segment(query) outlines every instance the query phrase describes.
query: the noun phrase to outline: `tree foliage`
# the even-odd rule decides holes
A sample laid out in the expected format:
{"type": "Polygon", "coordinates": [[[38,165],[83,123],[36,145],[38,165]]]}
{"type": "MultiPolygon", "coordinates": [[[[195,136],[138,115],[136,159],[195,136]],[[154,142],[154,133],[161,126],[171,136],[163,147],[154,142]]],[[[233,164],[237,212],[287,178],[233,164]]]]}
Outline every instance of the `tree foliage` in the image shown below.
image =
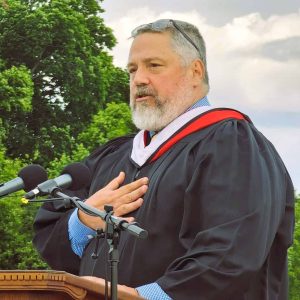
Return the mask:
{"type": "MultiPolygon", "coordinates": [[[[0,269],[34,269],[45,268],[48,266],[38,258],[40,257],[32,246],[32,223],[33,217],[36,212],[36,207],[23,207],[21,204],[21,193],[17,193],[12,196],[8,196],[0,199],[0,218],[1,222],[0,227],[0,269]]],[[[6,158],[4,154],[5,150],[0,142],[0,167],[1,171],[0,176],[0,182],[5,182],[17,176],[16,171],[22,168],[24,164],[21,160],[15,159],[14,160],[6,158]]]]}
{"type": "MultiPolygon", "coordinates": [[[[1,70],[0,79],[3,87],[0,92],[1,106],[4,109],[0,111],[7,134],[5,142],[8,155],[12,157],[30,158],[38,162],[45,164],[64,153],[71,153],[74,145],[74,139],[90,121],[91,116],[104,107],[113,81],[118,74],[121,82],[122,70],[117,69],[113,66],[111,58],[106,51],[114,46],[115,39],[110,28],[105,25],[99,13],[103,12],[97,0],[74,0],[28,1],[6,0],[0,6],[0,48],[1,70]],[[15,82],[10,82],[13,75],[15,82]],[[19,109],[14,109],[17,103],[19,109]]],[[[122,97],[123,90],[115,93],[118,102],[122,97]]]]}
{"type": "Polygon", "coordinates": [[[33,84],[29,70],[25,66],[21,66],[17,67],[13,66],[11,68],[0,71],[0,111],[5,112],[10,114],[15,113],[19,111],[26,112],[30,112],[32,107],[31,105],[31,101],[33,94],[33,84]]]}
{"type": "Polygon", "coordinates": [[[132,123],[130,110],[127,104],[123,103],[117,104],[113,102],[108,104],[106,109],[98,112],[96,115],[94,115],[90,124],[79,136],[78,139],[87,149],[91,150],[95,148],[100,144],[103,144],[114,138],[130,133],[134,131],[134,126],[132,123]]]}
{"type": "MultiPolygon", "coordinates": [[[[115,136],[130,132],[133,127],[129,120],[129,108],[123,101],[127,101],[129,93],[127,72],[114,66],[107,50],[114,46],[115,39],[110,28],[105,25],[100,15],[102,11],[98,0],[0,0],[0,170],[0,183],[14,178],[22,167],[33,162],[42,164],[47,169],[49,177],[57,176],[65,165],[71,162],[82,160],[94,145],[100,144],[115,136]],[[91,143],[85,133],[93,132],[91,143]],[[106,124],[96,123],[98,115],[106,124]],[[79,140],[78,135],[82,136],[79,140]]],[[[38,206],[23,206],[20,201],[21,192],[0,199],[0,268],[5,269],[47,268],[46,264],[41,261],[31,243],[33,219],[38,206]]]]}
{"type": "Polygon", "coordinates": [[[300,196],[298,195],[296,199],[295,208],[295,215],[296,221],[295,223],[294,242],[292,246],[289,250],[289,258],[288,262],[289,270],[289,276],[290,282],[289,280],[290,287],[289,292],[290,290],[289,299],[292,300],[300,300],[300,196]]]}

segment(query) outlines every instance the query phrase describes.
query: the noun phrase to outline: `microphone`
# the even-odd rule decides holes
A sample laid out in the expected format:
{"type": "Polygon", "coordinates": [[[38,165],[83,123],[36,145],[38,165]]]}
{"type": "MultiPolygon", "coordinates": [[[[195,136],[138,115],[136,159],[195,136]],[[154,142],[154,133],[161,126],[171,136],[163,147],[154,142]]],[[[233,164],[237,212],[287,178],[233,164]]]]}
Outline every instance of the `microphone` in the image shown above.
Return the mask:
{"type": "Polygon", "coordinates": [[[37,187],[33,189],[23,196],[27,199],[31,199],[39,195],[43,196],[44,195],[51,194],[55,189],[60,188],[67,188],[72,191],[81,189],[85,187],[90,184],[91,180],[91,174],[89,168],[85,165],[81,163],[72,163],[64,168],[60,176],[53,179],[48,180],[37,185],[37,187]]]}
{"type": "Polygon", "coordinates": [[[19,190],[23,189],[27,192],[33,188],[37,185],[44,181],[48,179],[47,173],[44,168],[39,165],[35,164],[32,164],[21,169],[18,174],[18,175],[19,176],[12,180],[2,184],[0,184],[0,197],[2,197],[19,190]]]}

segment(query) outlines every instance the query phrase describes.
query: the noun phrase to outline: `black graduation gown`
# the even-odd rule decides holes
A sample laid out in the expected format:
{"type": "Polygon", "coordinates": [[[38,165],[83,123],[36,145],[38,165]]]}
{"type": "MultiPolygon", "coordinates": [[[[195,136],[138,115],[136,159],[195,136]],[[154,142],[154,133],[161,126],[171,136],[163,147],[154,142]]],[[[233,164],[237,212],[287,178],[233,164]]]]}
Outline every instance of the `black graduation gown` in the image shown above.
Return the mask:
{"type": "MultiPolygon", "coordinates": [[[[283,163],[273,146],[249,121],[229,119],[218,123],[186,136],[153,162],[148,162],[140,168],[131,160],[132,137],[117,139],[98,149],[87,158],[85,162],[94,175],[89,190],[77,192],[78,196],[85,198],[104,186],[122,170],[126,173],[126,183],[145,176],[149,177],[149,189],[145,195],[142,207],[132,214],[141,227],[149,231],[149,237],[145,240],[140,240],[123,232],[120,241],[119,283],[133,287],[153,282],[157,282],[168,295],[174,299],[179,299],[266,300],[287,300],[287,250],[292,242],[294,193],[292,183],[283,163]]],[[[95,247],[95,238],[90,241],[81,260],[72,252],[68,237],[68,219],[73,210],[66,211],[60,203],[52,204],[46,203],[39,210],[34,225],[35,234],[34,243],[40,253],[52,268],[82,275],[105,276],[105,269],[107,245],[101,241],[98,260],[94,260],[90,257],[95,247]]]]}

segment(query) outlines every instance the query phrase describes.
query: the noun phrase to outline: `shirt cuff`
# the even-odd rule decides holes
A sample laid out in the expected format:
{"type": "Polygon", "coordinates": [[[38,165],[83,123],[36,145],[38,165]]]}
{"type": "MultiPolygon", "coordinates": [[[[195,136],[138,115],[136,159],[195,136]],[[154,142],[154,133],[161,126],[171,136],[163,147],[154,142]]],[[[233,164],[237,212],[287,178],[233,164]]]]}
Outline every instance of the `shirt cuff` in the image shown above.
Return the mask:
{"type": "Polygon", "coordinates": [[[68,230],[69,238],[73,252],[80,257],[82,256],[84,249],[90,240],[91,239],[95,236],[96,232],[92,229],[85,225],[79,220],[78,215],[78,209],[75,209],[73,213],[71,215],[68,222],[68,230]]]}
{"type": "Polygon", "coordinates": [[[151,284],[144,285],[136,288],[140,296],[148,300],[172,300],[161,288],[157,283],[149,283],[151,284]]]}

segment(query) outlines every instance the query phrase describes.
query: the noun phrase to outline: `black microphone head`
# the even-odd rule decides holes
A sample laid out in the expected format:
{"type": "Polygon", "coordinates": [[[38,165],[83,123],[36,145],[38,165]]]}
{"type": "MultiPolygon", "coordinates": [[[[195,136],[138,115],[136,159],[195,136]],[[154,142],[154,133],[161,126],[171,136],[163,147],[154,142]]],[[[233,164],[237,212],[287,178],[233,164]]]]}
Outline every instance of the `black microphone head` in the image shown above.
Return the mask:
{"type": "Polygon", "coordinates": [[[70,190],[78,190],[82,188],[87,187],[91,182],[91,173],[89,168],[85,165],[81,163],[73,163],[71,164],[70,164],[64,168],[61,174],[68,174],[70,175],[72,179],[72,183],[71,184],[68,188],[70,190]]]}
{"type": "Polygon", "coordinates": [[[18,176],[19,177],[23,180],[24,184],[24,188],[23,189],[27,192],[33,189],[38,185],[43,182],[47,180],[48,178],[46,170],[41,166],[37,164],[33,164],[23,168],[19,171],[18,176]]]}

